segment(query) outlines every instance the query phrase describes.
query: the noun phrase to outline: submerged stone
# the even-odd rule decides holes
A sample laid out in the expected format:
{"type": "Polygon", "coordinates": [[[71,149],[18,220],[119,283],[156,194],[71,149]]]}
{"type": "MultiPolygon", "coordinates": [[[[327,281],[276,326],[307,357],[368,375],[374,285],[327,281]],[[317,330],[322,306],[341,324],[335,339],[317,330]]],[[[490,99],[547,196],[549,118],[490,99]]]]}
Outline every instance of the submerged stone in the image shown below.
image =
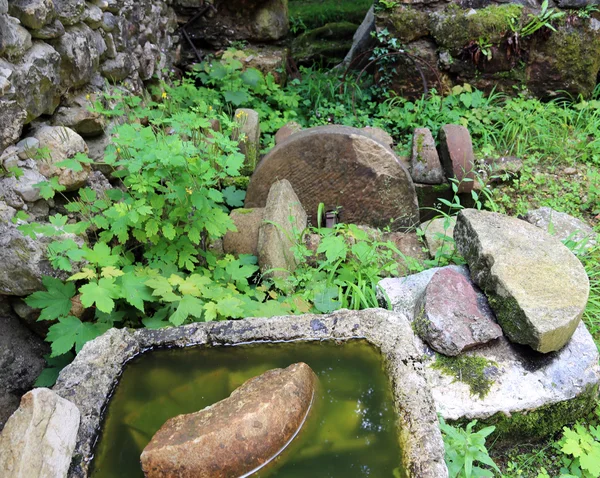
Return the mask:
{"type": "Polygon", "coordinates": [[[559,240],[524,221],[492,212],[464,209],[458,216],[454,234],[457,249],[467,261],[474,282],[484,290],[504,332],[512,342],[529,345],[535,350],[544,353],[560,350],[569,340],[577,327],[587,303],[589,292],[589,280],[581,263],[559,240]]]}
{"type": "Polygon", "coordinates": [[[250,380],[234,391],[231,396],[197,413],[177,416],[167,421],[152,439],[141,455],[142,467],[147,478],[171,476],[202,478],[222,478],[245,475],[264,466],[284,449],[302,427],[311,407],[318,379],[312,370],[305,363],[297,363],[285,369],[274,369],[250,380]]]}

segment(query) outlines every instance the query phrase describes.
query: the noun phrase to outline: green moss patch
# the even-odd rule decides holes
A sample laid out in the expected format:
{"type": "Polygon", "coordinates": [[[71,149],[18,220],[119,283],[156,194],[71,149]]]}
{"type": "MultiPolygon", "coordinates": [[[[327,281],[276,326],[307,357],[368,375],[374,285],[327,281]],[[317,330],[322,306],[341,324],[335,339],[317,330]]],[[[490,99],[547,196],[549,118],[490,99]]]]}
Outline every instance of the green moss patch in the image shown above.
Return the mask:
{"type": "Polygon", "coordinates": [[[437,43],[442,46],[449,49],[452,53],[456,54],[470,42],[482,40],[494,44],[498,44],[510,29],[511,21],[521,21],[523,7],[516,4],[494,5],[478,10],[474,13],[469,13],[469,10],[462,9],[452,3],[445,11],[431,15],[430,29],[437,43]]]}
{"type": "Polygon", "coordinates": [[[485,397],[489,391],[494,381],[488,375],[492,368],[498,367],[496,363],[479,356],[462,355],[455,357],[450,357],[439,354],[436,354],[436,359],[432,366],[432,368],[440,371],[445,374],[454,378],[468,385],[472,395],[477,395],[481,400],[485,397]]]}
{"type": "Polygon", "coordinates": [[[391,34],[403,43],[407,43],[423,37],[429,34],[429,16],[427,12],[415,9],[409,6],[404,6],[400,5],[393,9],[384,11],[377,14],[377,21],[378,25],[383,25],[388,28],[391,34]]]}

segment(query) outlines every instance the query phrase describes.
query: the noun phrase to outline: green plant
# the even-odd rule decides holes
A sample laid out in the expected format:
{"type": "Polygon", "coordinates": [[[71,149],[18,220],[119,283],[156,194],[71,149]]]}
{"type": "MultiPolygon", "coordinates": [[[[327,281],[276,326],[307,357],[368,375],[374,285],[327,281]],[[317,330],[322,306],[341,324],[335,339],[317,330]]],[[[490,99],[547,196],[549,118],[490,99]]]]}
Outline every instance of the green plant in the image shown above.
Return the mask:
{"type": "Polygon", "coordinates": [[[483,428],[474,433],[473,429],[478,420],[471,421],[464,429],[448,425],[440,415],[440,426],[444,440],[445,450],[446,451],[445,458],[449,473],[450,478],[493,477],[493,471],[500,472],[499,468],[490,457],[487,449],[485,445],[486,439],[496,428],[492,426],[483,428]],[[485,468],[476,465],[481,463],[485,468]]]}
{"type": "Polygon", "coordinates": [[[531,19],[525,25],[520,28],[517,25],[514,19],[511,24],[514,32],[516,32],[522,38],[532,35],[542,28],[547,28],[553,31],[557,31],[552,24],[552,22],[564,16],[566,12],[556,11],[552,8],[548,8],[548,0],[544,0],[540,8],[540,12],[536,14],[529,14],[527,18],[531,19]]]}
{"type": "Polygon", "coordinates": [[[577,16],[582,19],[586,19],[591,18],[592,14],[599,11],[598,7],[593,4],[589,4],[584,7],[577,10],[576,13],[577,16]]]}
{"type": "MultiPolygon", "coordinates": [[[[556,445],[565,456],[562,461],[564,465],[561,469],[561,478],[583,477],[584,478],[598,478],[600,475],[600,424],[595,425],[589,424],[587,428],[578,422],[573,428],[563,427],[563,436],[556,445]]],[[[595,411],[597,424],[600,417],[600,406],[598,406],[595,411]]]]}
{"type": "Polygon", "coordinates": [[[394,8],[398,5],[398,1],[396,0],[378,0],[375,4],[378,10],[390,10],[394,8]]]}

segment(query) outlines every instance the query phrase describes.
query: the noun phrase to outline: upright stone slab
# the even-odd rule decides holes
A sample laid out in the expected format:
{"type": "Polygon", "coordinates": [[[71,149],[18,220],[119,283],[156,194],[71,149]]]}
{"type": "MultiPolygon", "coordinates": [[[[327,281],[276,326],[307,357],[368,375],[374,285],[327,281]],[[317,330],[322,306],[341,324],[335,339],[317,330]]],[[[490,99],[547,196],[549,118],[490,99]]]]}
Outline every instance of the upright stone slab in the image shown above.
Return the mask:
{"type": "Polygon", "coordinates": [[[440,184],[444,182],[445,178],[432,134],[428,128],[416,128],[413,134],[413,141],[411,161],[411,174],[414,181],[419,183],[432,184],[440,184]]]}
{"type": "Polygon", "coordinates": [[[244,254],[258,255],[258,241],[259,229],[263,222],[264,212],[264,208],[258,208],[254,209],[236,209],[230,212],[230,216],[238,231],[228,231],[223,238],[223,249],[225,253],[237,255],[244,254]]]}
{"type": "Polygon", "coordinates": [[[237,124],[236,134],[235,135],[239,142],[240,151],[244,154],[245,158],[244,165],[242,169],[243,174],[250,175],[254,171],[260,155],[260,125],[258,112],[252,109],[243,108],[235,110],[234,120],[237,124]]]}
{"type": "Polygon", "coordinates": [[[449,124],[442,127],[439,132],[439,138],[441,161],[447,178],[457,178],[460,182],[458,193],[470,192],[475,187],[474,160],[473,146],[469,132],[464,126],[449,124]],[[468,178],[472,181],[463,181],[468,178]]]}
{"type": "Polygon", "coordinates": [[[287,277],[288,273],[294,271],[297,264],[293,253],[291,249],[294,244],[295,235],[302,232],[307,227],[307,216],[301,204],[290,183],[284,179],[273,184],[270,189],[263,215],[263,221],[259,228],[258,235],[258,262],[262,273],[269,271],[269,276],[282,278],[287,277]]]}
{"type": "Polygon", "coordinates": [[[456,246],[468,263],[474,282],[484,290],[504,332],[514,342],[528,345],[537,351],[545,353],[559,350],[568,342],[578,325],[587,303],[589,292],[589,280],[581,263],[560,241],[525,221],[491,212],[466,209],[460,212],[454,231],[456,246]]]}
{"type": "Polygon", "coordinates": [[[246,476],[265,465],[279,454],[301,428],[311,408],[318,379],[309,366],[303,363],[296,363],[285,369],[274,369],[251,379],[233,392],[230,397],[196,413],[178,416],[168,420],[154,436],[141,455],[141,464],[147,478],[172,476],[204,478],[220,478],[246,476]]]}
{"type": "Polygon", "coordinates": [[[347,223],[364,224],[377,227],[391,226],[394,231],[418,224],[419,214],[414,185],[407,170],[390,149],[360,129],[333,125],[313,128],[294,134],[273,149],[258,165],[251,179],[246,196],[246,208],[263,207],[272,183],[278,179],[286,179],[291,183],[303,206],[315,224],[319,203],[324,203],[326,211],[340,209],[340,220],[347,223]]]}
{"type": "Polygon", "coordinates": [[[0,476],[14,478],[66,478],[76,441],[80,418],[80,412],[74,404],[62,398],[47,388],[38,388],[29,392],[22,397],[20,408],[9,419],[0,437],[0,476]]]}

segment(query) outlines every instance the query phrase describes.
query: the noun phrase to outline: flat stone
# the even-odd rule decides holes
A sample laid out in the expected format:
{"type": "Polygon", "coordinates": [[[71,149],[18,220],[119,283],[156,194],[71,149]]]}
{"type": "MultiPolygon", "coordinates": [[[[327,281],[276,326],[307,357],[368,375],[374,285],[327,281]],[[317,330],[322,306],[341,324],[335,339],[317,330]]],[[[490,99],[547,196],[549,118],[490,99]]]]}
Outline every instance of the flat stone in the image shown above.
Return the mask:
{"type": "Polygon", "coordinates": [[[278,455],[300,430],[311,408],[318,379],[309,366],[303,363],[296,363],[285,369],[273,369],[249,380],[237,389],[227,398],[196,413],[178,416],[168,420],[154,436],[141,454],[141,463],[146,477],[185,476],[203,478],[224,478],[234,476],[243,476],[262,467],[278,455]]]}
{"type": "MultiPolygon", "coordinates": [[[[474,393],[468,383],[448,374],[434,365],[439,358],[429,346],[416,335],[414,344],[422,354],[426,379],[435,401],[437,410],[446,420],[466,422],[477,419],[482,426],[487,424],[498,426],[496,437],[504,444],[516,444],[528,439],[539,439],[558,431],[565,425],[576,421],[595,408],[597,388],[600,381],[600,369],[598,351],[593,339],[584,324],[580,323],[568,344],[558,352],[540,355],[529,347],[512,343],[504,336],[462,354],[458,357],[478,357],[488,362],[481,376],[489,378],[489,391],[481,395],[474,393]]],[[[454,270],[468,278],[469,272],[465,266],[450,266],[443,268],[434,268],[403,278],[387,278],[378,283],[390,298],[395,314],[406,314],[412,321],[419,300],[434,275],[441,270],[454,270]]],[[[446,357],[445,362],[455,359],[446,357]]]]}
{"type": "Polygon", "coordinates": [[[53,125],[69,127],[83,137],[92,137],[102,135],[106,126],[106,119],[100,114],[89,110],[93,100],[89,97],[96,92],[88,93],[84,92],[72,97],[68,98],[66,102],[58,108],[52,120],[53,125]]]}
{"type": "Polygon", "coordinates": [[[275,144],[278,145],[284,141],[292,135],[301,131],[303,126],[293,121],[287,123],[276,132],[275,137],[275,144]]]}
{"type": "Polygon", "coordinates": [[[496,322],[493,314],[486,300],[476,293],[473,283],[461,274],[451,269],[442,269],[434,274],[426,288],[417,305],[418,314],[415,320],[415,329],[417,333],[430,347],[438,352],[448,356],[456,356],[469,349],[473,348],[502,336],[502,330],[496,322]]]}
{"type": "Polygon", "coordinates": [[[368,126],[361,129],[367,134],[372,137],[381,143],[391,148],[393,147],[394,141],[391,135],[381,128],[368,126]]]}
{"type": "Polygon", "coordinates": [[[469,192],[475,188],[475,165],[473,149],[471,138],[468,130],[463,126],[450,124],[442,127],[439,132],[439,138],[441,161],[443,168],[447,178],[456,178],[460,183],[458,193],[469,192]]]}
{"type": "Polygon", "coordinates": [[[258,255],[258,241],[259,229],[263,222],[264,214],[264,208],[256,208],[254,209],[236,209],[230,212],[230,217],[237,228],[237,232],[232,231],[228,231],[223,238],[223,249],[225,253],[237,255],[244,254],[258,255]]]}
{"type": "Polygon", "coordinates": [[[433,136],[431,132],[428,128],[418,128],[414,130],[411,163],[411,175],[414,181],[418,183],[433,184],[440,184],[445,182],[445,178],[440,161],[433,136]]]}
{"type": "Polygon", "coordinates": [[[240,151],[244,154],[245,159],[242,171],[243,175],[250,175],[254,170],[260,156],[260,133],[261,135],[259,115],[255,110],[243,108],[235,111],[234,116],[234,120],[237,124],[235,133],[235,137],[239,142],[240,151]]]}
{"type": "Polygon", "coordinates": [[[396,155],[386,146],[358,129],[335,125],[311,128],[293,135],[270,151],[258,165],[249,184],[246,199],[246,207],[264,207],[270,185],[277,179],[287,179],[292,185],[305,209],[315,224],[319,203],[324,203],[326,212],[341,208],[340,218],[344,223],[364,224],[377,227],[391,227],[394,231],[412,227],[418,222],[419,212],[414,186],[407,170],[400,163],[396,155]]]}
{"type": "Polygon", "coordinates": [[[534,350],[545,353],[559,350],[567,343],[579,324],[589,296],[589,282],[586,272],[577,258],[558,240],[525,221],[495,213],[465,208],[459,213],[454,234],[457,249],[469,264],[473,281],[484,290],[504,332],[512,342],[530,345],[534,350]]]}
{"type": "Polygon", "coordinates": [[[340,66],[343,67],[357,69],[361,68],[369,61],[369,55],[364,55],[367,51],[371,50],[375,42],[372,34],[376,29],[374,7],[372,6],[367,12],[363,20],[353,37],[353,41],[352,46],[340,66]]]}
{"type": "Polygon", "coordinates": [[[440,218],[436,218],[421,224],[420,228],[423,232],[425,241],[431,258],[435,258],[441,248],[442,249],[441,253],[447,256],[453,255],[455,250],[453,235],[456,219],[455,217],[442,217],[440,218]]]}
{"type": "Polygon", "coordinates": [[[307,227],[307,215],[289,181],[285,179],[274,183],[270,189],[264,210],[263,222],[259,228],[257,249],[259,267],[264,274],[267,270],[272,277],[283,278],[295,270],[297,263],[291,248],[294,244],[294,238],[307,227]]]}
{"type": "Polygon", "coordinates": [[[501,182],[506,178],[513,178],[518,177],[523,166],[523,161],[517,157],[511,156],[501,156],[503,157],[491,158],[486,158],[484,162],[490,182],[494,183],[501,182]]]}
{"type": "Polygon", "coordinates": [[[21,134],[27,115],[27,111],[14,100],[7,100],[0,97],[0,109],[3,113],[0,117],[0,150],[3,150],[13,143],[17,142],[21,134]]]}
{"type": "Polygon", "coordinates": [[[26,478],[66,477],[75,445],[81,415],[75,405],[46,388],[36,388],[22,397],[19,409],[9,418],[0,437],[0,475],[7,477],[26,478]]]}
{"type": "MultiPolygon", "coordinates": [[[[97,72],[99,67],[99,53],[97,47],[94,31],[84,24],[79,24],[65,28],[65,33],[56,39],[50,41],[51,44],[60,55],[61,59],[60,65],[61,81],[65,88],[70,87],[80,87],[90,82],[95,72],[97,72]]],[[[60,5],[67,6],[67,1],[63,0],[60,5]]],[[[60,20],[66,25],[65,20],[60,20]]]]}
{"type": "Polygon", "coordinates": [[[562,241],[568,240],[572,242],[581,244],[581,248],[588,249],[594,247],[597,242],[597,235],[593,229],[583,221],[568,214],[557,211],[549,207],[543,207],[538,209],[528,211],[525,217],[526,221],[547,232],[562,241]]]}
{"type": "Polygon", "coordinates": [[[136,70],[131,56],[127,53],[118,53],[114,59],[110,59],[103,62],[100,69],[103,76],[113,83],[125,80],[128,77],[136,70]]]}
{"type": "Polygon", "coordinates": [[[65,34],[65,29],[63,23],[56,19],[38,30],[32,30],[31,34],[33,38],[37,39],[46,40],[55,39],[65,34]]]}

